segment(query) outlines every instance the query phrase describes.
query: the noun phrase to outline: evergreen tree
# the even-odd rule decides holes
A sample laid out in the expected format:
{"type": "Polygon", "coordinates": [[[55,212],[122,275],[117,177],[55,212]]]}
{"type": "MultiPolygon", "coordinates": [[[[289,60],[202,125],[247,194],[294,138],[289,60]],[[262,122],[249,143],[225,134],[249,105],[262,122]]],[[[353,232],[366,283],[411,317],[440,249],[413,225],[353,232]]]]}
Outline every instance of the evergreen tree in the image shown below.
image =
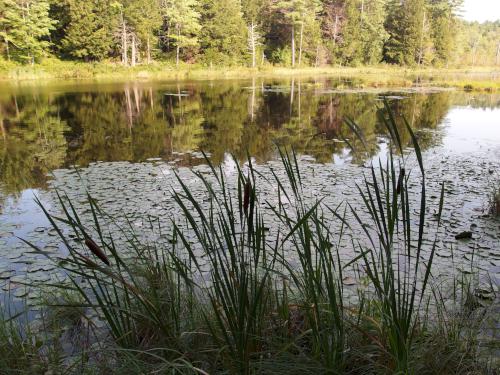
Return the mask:
{"type": "Polygon", "coordinates": [[[372,0],[370,1],[362,0],[361,9],[361,25],[363,49],[363,63],[368,64],[374,64],[379,63],[382,59],[382,52],[383,46],[388,37],[388,34],[384,27],[386,16],[385,0],[372,0]]]}
{"type": "Polygon", "coordinates": [[[349,65],[358,65],[363,62],[363,50],[362,17],[360,10],[361,4],[359,0],[344,0],[344,9],[345,21],[342,27],[341,36],[341,40],[339,44],[339,56],[341,63],[349,65]]]}
{"type": "Polygon", "coordinates": [[[66,34],[62,42],[63,50],[73,57],[86,60],[101,60],[107,57],[113,44],[113,33],[116,23],[116,15],[108,0],[89,0],[85,1],[77,0],[67,0],[69,7],[69,24],[66,30],[66,34]]]}
{"type": "Polygon", "coordinates": [[[455,48],[456,32],[459,25],[455,14],[462,2],[461,0],[430,0],[430,7],[429,5],[432,29],[432,38],[435,51],[435,59],[434,63],[441,64],[441,65],[447,63],[450,59],[455,48]]]}
{"type": "Polygon", "coordinates": [[[247,32],[241,9],[241,4],[239,0],[203,0],[202,4],[201,19],[202,26],[201,35],[201,45],[207,62],[233,63],[243,61],[246,50],[246,42],[247,32]]]}
{"type": "Polygon", "coordinates": [[[49,3],[45,0],[2,0],[3,4],[3,14],[0,20],[0,26],[1,34],[8,47],[8,56],[12,56],[21,61],[34,64],[36,59],[45,54],[50,44],[47,39],[55,23],[49,16],[49,3]]]}
{"type": "Polygon", "coordinates": [[[294,68],[296,61],[296,32],[299,31],[299,65],[300,65],[302,56],[304,32],[304,27],[307,22],[312,23],[316,21],[316,17],[320,10],[320,3],[316,0],[279,0],[274,6],[275,10],[280,13],[281,17],[284,19],[290,30],[291,58],[291,64],[294,68]]]}
{"type": "Polygon", "coordinates": [[[166,0],[165,5],[165,15],[169,26],[170,24],[168,37],[174,41],[176,48],[176,63],[178,66],[181,49],[198,46],[198,36],[201,29],[200,20],[200,15],[196,8],[197,8],[198,4],[197,0],[166,0]]]}
{"type": "Polygon", "coordinates": [[[406,0],[402,2],[399,0],[389,0],[387,9],[388,15],[385,26],[386,29],[389,34],[389,38],[384,47],[384,57],[387,62],[400,64],[413,65],[416,63],[421,62],[423,53],[424,35],[426,11],[426,0],[406,0]]]}
{"type": "MultiPolygon", "coordinates": [[[[129,36],[131,39],[132,66],[135,64],[134,56],[138,59],[135,55],[137,50],[145,51],[147,63],[151,63],[151,48],[152,40],[156,31],[161,27],[163,21],[161,11],[159,0],[127,0],[122,2],[124,6],[124,17],[129,27],[129,36]]],[[[184,0],[185,2],[190,0],[184,0]]]]}

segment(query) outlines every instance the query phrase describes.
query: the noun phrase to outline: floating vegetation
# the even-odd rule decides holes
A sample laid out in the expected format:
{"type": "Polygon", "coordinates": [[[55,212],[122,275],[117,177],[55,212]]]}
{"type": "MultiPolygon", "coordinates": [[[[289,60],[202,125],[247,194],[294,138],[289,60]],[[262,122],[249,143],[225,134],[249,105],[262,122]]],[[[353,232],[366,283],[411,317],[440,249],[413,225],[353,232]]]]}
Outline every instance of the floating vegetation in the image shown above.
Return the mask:
{"type": "MultiPolygon", "coordinates": [[[[217,167],[209,161],[185,175],[179,170],[174,174],[177,184],[159,204],[174,204],[178,214],[168,213],[168,229],[161,225],[164,218],[150,214],[141,218],[123,211],[123,217],[105,212],[91,194],[87,194],[87,213],[81,214],[64,191],[58,194],[61,213],[52,213],[39,201],[40,206],[68,253],[63,259],[30,242],[31,248],[58,266],[67,280],[51,283],[64,295],[56,303],[59,316],[65,316],[79,337],[87,337],[84,343],[71,344],[72,351],[54,369],[78,373],[122,373],[127,366],[132,373],[236,373],[240,374],[273,373],[344,373],[495,374],[493,358],[478,348],[489,341],[477,337],[495,300],[495,287],[482,281],[469,261],[468,274],[443,276],[432,272],[439,255],[438,246],[442,240],[447,184],[438,182],[439,189],[435,197],[429,189],[421,149],[410,125],[406,127],[415,153],[406,150],[388,107],[380,118],[391,138],[386,160],[372,163],[352,187],[361,199],[330,206],[319,185],[307,180],[299,158],[293,150],[280,148],[281,168],[271,165],[266,175],[250,160],[217,167]]],[[[49,363],[32,354],[17,362],[7,361],[4,368],[22,372],[37,362],[49,363]]],[[[62,336],[45,344],[69,343],[62,336]]],[[[26,346],[37,355],[44,345],[26,346]]],[[[6,331],[14,340],[25,342],[13,333],[6,331]]],[[[0,343],[0,351],[9,347],[0,343]]],[[[41,333],[50,329],[42,325],[41,333]]]]}

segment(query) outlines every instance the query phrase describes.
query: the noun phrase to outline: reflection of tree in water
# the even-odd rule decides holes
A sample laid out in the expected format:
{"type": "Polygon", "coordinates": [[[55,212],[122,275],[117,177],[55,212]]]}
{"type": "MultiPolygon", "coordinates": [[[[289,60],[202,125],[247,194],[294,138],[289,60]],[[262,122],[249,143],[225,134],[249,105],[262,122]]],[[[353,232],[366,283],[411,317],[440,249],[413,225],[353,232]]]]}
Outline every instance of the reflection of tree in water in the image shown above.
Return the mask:
{"type": "Polygon", "coordinates": [[[60,104],[65,110],[66,120],[72,130],[68,162],[84,166],[91,162],[101,160],[133,160],[132,139],[133,120],[131,102],[126,100],[126,93],[97,93],[74,94],[62,96],[60,104]]]}
{"type": "MultiPolygon", "coordinates": [[[[404,123],[403,118],[405,118],[412,127],[417,130],[417,134],[421,148],[425,149],[440,143],[442,134],[434,132],[429,132],[426,130],[435,130],[442,122],[448,112],[451,105],[451,99],[449,91],[440,93],[425,94],[414,94],[401,100],[391,100],[390,105],[395,115],[402,144],[405,146],[411,145],[411,140],[410,135],[404,123]]],[[[379,122],[379,127],[378,132],[385,133],[385,130],[379,122]]]]}
{"type": "Polygon", "coordinates": [[[452,96],[453,105],[462,106],[469,106],[473,108],[492,109],[500,108],[500,94],[487,94],[475,93],[473,94],[465,92],[454,92],[452,96]]]}
{"type": "Polygon", "coordinates": [[[193,151],[198,149],[203,136],[203,130],[202,126],[203,118],[201,112],[200,100],[198,94],[192,89],[188,90],[187,93],[181,92],[180,88],[179,85],[173,95],[165,95],[162,100],[162,104],[170,131],[166,146],[170,153],[174,152],[184,152],[193,151]]]}
{"type": "MultiPolygon", "coordinates": [[[[275,143],[294,147],[299,153],[311,155],[319,162],[332,162],[332,154],[345,155],[348,149],[341,139],[347,139],[355,150],[363,150],[362,144],[343,121],[348,117],[357,123],[366,140],[368,152],[348,152],[356,163],[379,152],[377,137],[386,132],[377,119],[377,110],[383,105],[378,94],[360,94],[322,93],[316,91],[318,86],[298,79],[291,79],[277,86],[265,85],[264,81],[255,79],[244,84],[233,81],[173,84],[159,90],[150,85],[127,84],[116,89],[55,94],[36,93],[14,96],[3,95],[0,100],[0,178],[8,191],[17,191],[29,187],[39,187],[45,179],[45,175],[53,169],[73,164],[84,166],[93,161],[140,161],[151,157],[174,158],[187,165],[204,162],[187,156],[179,156],[172,153],[203,149],[210,153],[215,163],[223,161],[226,153],[233,153],[240,160],[244,160],[248,153],[261,162],[275,157],[275,143]]],[[[397,115],[399,131],[405,144],[409,144],[409,136],[400,117],[404,115],[414,127],[421,130],[434,129],[443,119],[452,104],[493,107],[499,107],[498,96],[444,92],[427,95],[408,95],[402,99],[392,98],[389,103],[397,115]]],[[[427,147],[439,141],[439,132],[420,131],[421,145],[427,147]]]]}
{"type": "Polygon", "coordinates": [[[0,172],[2,187],[5,193],[14,193],[30,187],[40,187],[44,185],[46,174],[63,165],[66,154],[67,144],[63,133],[67,130],[66,123],[59,117],[58,108],[51,96],[39,95],[34,95],[30,97],[19,97],[13,96],[0,104],[0,172]]]}
{"type": "Polygon", "coordinates": [[[242,134],[245,122],[248,116],[247,100],[249,93],[238,84],[229,84],[215,85],[200,93],[202,115],[204,119],[203,124],[205,131],[205,135],[201,144],[201,148],[211,153],[214,162],[219,163],[224,160],[224,153],[229,152],[238,155],[241,149],[242,134]]]}

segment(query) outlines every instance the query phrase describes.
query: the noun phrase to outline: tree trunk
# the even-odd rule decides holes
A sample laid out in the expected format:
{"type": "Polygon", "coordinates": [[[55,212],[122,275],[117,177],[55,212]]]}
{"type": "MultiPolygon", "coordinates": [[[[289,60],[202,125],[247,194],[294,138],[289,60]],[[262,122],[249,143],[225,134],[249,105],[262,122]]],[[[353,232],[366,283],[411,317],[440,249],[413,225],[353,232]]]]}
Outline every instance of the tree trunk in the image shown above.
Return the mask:
{"type": "Polygon", "coordinates": [[[333,36],[333,41],[335,45],[338,35],[338,28],[339,16],[336,12],[335,17],[334,29],[333,36]]]}
{"type": "Polygon", "coordinates": [[[180,27],[177,27],[177,35],[176,52],[176,66],[180,65],[179,64],[180,46],[179,47],[180,33],[180,27]]]}
{"type": "Polygon", "coordinates": [[[254,120],[255,110],[254,111],[255,105],[256,87],[255,77],[252,77],[252,93],[250,97],[250,102],[249,109],[251,121],[253,123],[254,120]]]}
{"type": "Polygon", "coordinates": [[[14,95],[14,102],[16,114],[16,119],[19,119],[20,115],[20,111],[17,99],[17,95],[14,95]]]}
{"type": "Polygon", "coordinates": [[[10,55],[9,42],[7,38],[7,32],[8,31],[4,30],[5,34],[4,38],[5,44],[5,48],[7,56],[7,60],[9,61],[11,60],[10,55]]]}
{"type": "Polygon", "coordinates": [[[256,64],[256,50],[255,31],[255,26],[253,20],[252,21],[250,27],[249,38],[250,36],[250,44],[252,56],[252,68],[255,68],[256,64]]]}
{"type": "Polygon", "coordinates": [[[424,10],[423,16],[421,33],[420,48],[419,61],[419,65],[421,65],[423,61],[424,53],[423,40],[424,42],[424,34],[425,28],[426,14],[424,10]]]}
{"type": "Polygon", "coordinates": [[[299,77],[298,84],[298,109],[299,125],[301,125],[301,80],[299,77]]]}
{"type": "Polygon", "coordinates": [[[318,43],[316,50],[315,65],[315,67],[318,67],[319,63],[319,45],[318,43]]]}
{"type": "Polygon", "coordinates": [[[294,30],[295,26],[293,24],[292,27],[292,36],[291,40],[292,58],[292,67],[296,66],[295,65],[295,35],[294,30]]]}
{"type": "Polygon", "coordinates": [[[131,66],[133,66],[133,68],[136,64],[136,39],[135,34],[132,34],[131,54],[131,66]]]}
{"type": "Polygon", "coordinates": [[[299,51],[299,57],[298,62],[299,68],[301,65],[302,52],[303,40],[303,22],[301,23],[300,34],[299,51]]]}
{"type": "Polygon", "coordinates": [[[180,87],[177,83],[177,95],[179,103],[180,112],[181,120],[183,119],[183,114],[184,116],[182,102],[182,97],[180,89],[180,87]]]}
{"type": "Polygon", "coordinates": [[[140,109],[141,95],[138,90],[137,86],[134,86],[133,91],[134,95],[134,99],[136,110],[136,114],[139,115],[140,115],[141,110],[140,109]]]}
{"type": "Polygon", "coordinates": [[[147,41],[147,64],[149,65],[151,62],[151,52],[150,41],[150,37],[148,34],[147,41]]]}
{"type": "Polygon", "coordinates": [[[500,63],[500,41],[497,46],[496,59],[496,65],[499,65],[500,63]]]}
{"type": "Polygon", "coordinates": [[[124,19],[123,18],[123,14],[122,16],[122,64],[125,66],[129,65],[128,64],[128,52],[127,37],[126,24],[124,19]]]}
{"type": "Polygon", "coordinates": [[[6,133],[4,125],[4,120],[2,117],[0,120],[0,129],[2,136],[2,137],[5,141],[6,137],[6,133]]]}
{"type": "Polygon", "coordinates": [[[6,131],[4,125],[4,119],[2,115],[1,117],[2,111],[1,106],[0,108],[0,129],[2,136],[3,140],[4,139],[6,138],[6,131]]]}

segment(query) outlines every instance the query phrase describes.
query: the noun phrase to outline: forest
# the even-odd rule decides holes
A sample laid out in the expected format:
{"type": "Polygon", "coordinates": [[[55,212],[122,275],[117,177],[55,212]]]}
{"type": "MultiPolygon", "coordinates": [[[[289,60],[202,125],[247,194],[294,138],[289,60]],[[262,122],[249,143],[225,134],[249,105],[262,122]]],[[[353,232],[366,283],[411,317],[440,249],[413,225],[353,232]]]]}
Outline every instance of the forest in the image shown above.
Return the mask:
{"type": "Polygon", "coordinates": [[[0,64],[35,64],[47,57],[73,61],[121,63],[126,66],[143,65],[158,62],[197,64],[204,66],[240,66],[257,67],[272,65],[293,67],[308,66],[350,66],[373,65],[381,63],[408,66],[433,66],[446,68],[452,66],[492,66],[500,64],[500,21],[480,23],[464,21],[461,17],[462,0],[156,0],[0,0],[0,64]]]}

